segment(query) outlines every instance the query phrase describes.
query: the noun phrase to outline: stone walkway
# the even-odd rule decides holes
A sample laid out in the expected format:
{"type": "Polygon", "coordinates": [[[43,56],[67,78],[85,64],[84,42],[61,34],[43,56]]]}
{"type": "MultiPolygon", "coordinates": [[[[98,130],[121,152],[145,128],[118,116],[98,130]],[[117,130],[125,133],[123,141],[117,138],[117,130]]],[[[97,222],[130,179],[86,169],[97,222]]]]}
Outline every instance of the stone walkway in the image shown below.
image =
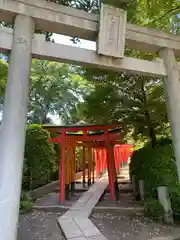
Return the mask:
{"type": "Polygon", "coordinates": [[[83,195],[65,214],[58,219],[59,224],[67,240],[85,240],[87,239],[92,240],[106,240],[106,239],[103,235],[98,229],[91,221],[89,217],[93,209],[98,202],[108,185],[108,183],[107,178],[103,178],[98,180],[97,180],[95,184],[86,192],[83,195]]]}

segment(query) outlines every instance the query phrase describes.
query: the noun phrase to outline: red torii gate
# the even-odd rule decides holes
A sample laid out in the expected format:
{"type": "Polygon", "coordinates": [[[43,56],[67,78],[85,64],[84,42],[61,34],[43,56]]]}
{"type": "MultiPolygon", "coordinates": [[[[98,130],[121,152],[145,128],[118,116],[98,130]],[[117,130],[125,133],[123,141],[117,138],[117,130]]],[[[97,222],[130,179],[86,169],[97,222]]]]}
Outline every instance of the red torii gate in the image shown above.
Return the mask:
{"type": "MultiPolygon", "coordinates": [[[[66,153],[68,156],[69,160],[68,174],[73,175],[72,170],[70,174],[70,164],[72,169],[74,164],[73,162],[75,157],[74,154],[74,150],[76,146],[83,146],[83,157],[82,161],[83,169],[83,182],[85,179],[85,148],[93,149],[100,148],[106,148],[106,161],[108,173],[110,194],[112,200],[116,200],[118,195],[118,189],[116,171],[115,161],[113,148],[116,143],[120,143],[120,125],[116,124],[111,124],[107,125],[90,125],[58,126],[43,126],[50,132],[55,132],[58,136],[49,140],[55,143],[59,143],[61,147],[60,168],[60,202],[63,204],[65,200],[65,165],[66,153]]],[[[92,168],[92,163],[87,163],[90,168],[90,173],[88,171],[88,175],[91,174],[92,168]]],[[[89,151],[89,157],[92,158],[92,153],[93,152],[89,151]]],[[[88,178],[89,181],[89,175],[88,178]]],[[[91,176],[90,179],[91,182],[91,176]]]]}
{"type": "MultiPolygon", "coordinates": [[[[118,144],[114,145],[114,152],[115,166],[116,170],[120,169],[121,168],[121,164],[127,164],[128,160],[131,156],[133,152],[133,145],[129,144],[118,144]]],[[[106,168],[107,170],[106,157],[107,159],[106,153],[106,149],[104,148],[100,148],[95,150],[96,169],[96,176],[99,176],[106,168]]]]}

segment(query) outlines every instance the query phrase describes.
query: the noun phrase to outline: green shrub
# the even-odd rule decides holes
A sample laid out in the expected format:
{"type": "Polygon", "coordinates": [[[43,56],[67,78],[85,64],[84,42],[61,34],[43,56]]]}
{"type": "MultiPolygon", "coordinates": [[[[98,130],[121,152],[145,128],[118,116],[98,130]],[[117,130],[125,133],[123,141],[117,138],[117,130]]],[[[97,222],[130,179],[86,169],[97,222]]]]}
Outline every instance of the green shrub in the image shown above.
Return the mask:
{"type": "Polygon", "coordinates": [[[180,184],[179,182],[175,182],[177,183],[175,184],[170,188],[170,192],[171,202],[173,212],[180,214],[180,184]]]}
{"type": "Polygon", "coordinates": [[[173,151],[171,138],[166,138],[158,140],[156,147],[152,148],[151,143],[147,143],[144,147],[138,150],[133,154],[130,166],[130,170],[131,174],[135,174],[138,180],[144,180],[145,186],[145,199],[151,198],[157,198],[157,186],[167,186],[169,190],[171,198],[173,211],[179,213],[180,213],[180,184],[178,183],[178,179],[177,168],[173,151]]]}
{"type": "Polygon", "coordinates": [[[57,159],[53,144],[49,143],[48,139],[50,137],[49,133],[40,126],[38,125],[29,125],[26,132],[25,156],[24,172],[23,181],[23,187],[27,189],[28,190],[30,190],[43,185],[46,184],[51,181],[51,177],[54,172],[57,171],[57,159]]]}
{"type": "Polygon", "coordinates": [[[170,139],[163,139],[158,141],[157,146],[154,148],[151,147],[151,143],[147,143],[144,147],[135,152],[132,158],[130,166],[130,170],[131,174],[135,174],[137,178],[137,180],[143,179],[145,182],[145,190],[149,196],[154,196],[155,193],[158,186],[164,186],[171,187],[178,179],[177,173],[177,169],[173,152],[171,141],[170,139]]]}
{"type": "Polygon", "coordinates": [[[20,213],[23,214],[27,213],[32,211],[32,202],[30,198],[28,196],[23,190],[21,194],[20,207],[20,213]]]}
{"type": "Polygon", "coordinates": [[[166,186],[170,188],[174,183],[178,180],[177,169],[174,156],[173,153],[172,145],[163,145],[165,146],[160,146],[153,150],[151,156],[151,160],[150,158],[148,162],[144,167],[145,175],[144,177],[146,189],[148,192],[152,191],[156,191],[157,187],[160,186],[166,186]]]}
{"type": "Polygon", "coordinates": [[[163,207],[162,207],[157,199],[150,198],[152,199],[147,199],[145,203],[144,210],[146,216],[151,217],[154,219],[158,220],[162,220],[164,215],[164,211],[163,207]]]}

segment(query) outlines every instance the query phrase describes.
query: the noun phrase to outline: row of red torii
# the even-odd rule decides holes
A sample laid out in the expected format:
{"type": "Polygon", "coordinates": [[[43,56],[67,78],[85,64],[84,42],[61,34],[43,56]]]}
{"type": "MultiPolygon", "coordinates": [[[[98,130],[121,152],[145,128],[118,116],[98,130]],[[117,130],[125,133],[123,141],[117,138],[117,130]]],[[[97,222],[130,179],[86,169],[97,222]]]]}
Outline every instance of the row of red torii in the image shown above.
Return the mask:
{"type": "Polygon", "coordinates": [[[96,179],[107,169],[109,184],[110,196],[112,200],[118,200],[118,194],[117,169],[119,169],[122,161],[128,162],[126,161],[130,156],[132,152],[132,145],[124,144],[122,146],[122,137],[120,131],[120,125],[116,124],[107,125],[84,125],[62,126],[44,126],[50,133],[54,133],[54,137],[50,136],[52,137],[48,140],[51,142],[60,144],[60,167],[59,171],[60,179],[60,203],[64,204],[69,191],[70,185],[73,192],[75,185],[76,162],[75,151],[76,147],[81,147],[82,151],[81,167],[82,171],[83,184],[87,183],[86,182],[86,173],[87,177],[88,187],[95,179],[95,171],[96,173],[96,179]]]}

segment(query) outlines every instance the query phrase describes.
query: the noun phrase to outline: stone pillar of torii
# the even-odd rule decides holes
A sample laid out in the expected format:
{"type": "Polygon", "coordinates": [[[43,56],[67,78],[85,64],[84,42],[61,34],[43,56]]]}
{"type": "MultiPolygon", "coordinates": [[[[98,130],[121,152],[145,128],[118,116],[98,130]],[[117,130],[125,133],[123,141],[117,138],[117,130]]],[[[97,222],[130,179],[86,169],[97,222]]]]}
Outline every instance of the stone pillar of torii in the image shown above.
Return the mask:
{"type": "Polygon", "coordinates": [[[21,15],[17,15],[14,24],[14,31],[12,48],[9,65],[8,79],[6,89],[2,124],[0,140],[0,240],[16,240],[18,219],[19,219],[19,206],[21,189],[21,185],[23,165],[24,155],[25,133],[29,84],[30,74],[32,55],[31,57],[32,45],[32,39],[34,31],[34,20],[30,17],[21,15]]]}

